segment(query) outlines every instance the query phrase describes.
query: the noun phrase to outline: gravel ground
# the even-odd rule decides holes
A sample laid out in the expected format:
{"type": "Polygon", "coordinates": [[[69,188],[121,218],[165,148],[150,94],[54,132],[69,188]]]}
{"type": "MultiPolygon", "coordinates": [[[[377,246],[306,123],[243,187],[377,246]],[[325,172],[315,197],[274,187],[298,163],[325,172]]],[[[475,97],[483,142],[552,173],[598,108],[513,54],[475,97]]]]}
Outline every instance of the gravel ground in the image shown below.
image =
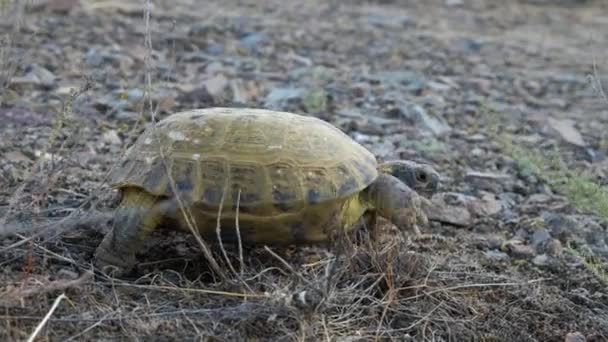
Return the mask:
{"type": "MultiPolygon", "coordinates": [[[[14,341],[37,335],[37,341],[191,340],[464,341],[608,341],[608,208],[608,197],[602,187],[608,174],[607,141],[608,102],[601,86],[607,78],[608,6],[602,1],[393,0],[345,1],[154,1],[147,23],[144,1],[0,1],[0,265],[0,339],[14,341]],[[217,106],[245,106],[289,111],[319,117],[342,129],[382,160],[401,158],[431,163],[443,177],[425,232],[434,238],[403,238],[384,222],[386,238],[372,245],[363,231],[358,242],[326,248],[319,246],[279,249],[249,248],[244,252],[243,270],[222,281],[211,271],[197,244],[185,232],[157,231],[138,257],[141,262],[131,275],[114,279],[93,269],[92,254],[111,224],[111,213],[120,196],[107,184],[107,175],[120,155],[152,120],[149,103],[159,119],[180,110],[217,106]]],[[[238,251],[228,245],[229,261],[238,266],[238,251]]],[[[213,250],[225,264],[221,251],[213,250]]]]}

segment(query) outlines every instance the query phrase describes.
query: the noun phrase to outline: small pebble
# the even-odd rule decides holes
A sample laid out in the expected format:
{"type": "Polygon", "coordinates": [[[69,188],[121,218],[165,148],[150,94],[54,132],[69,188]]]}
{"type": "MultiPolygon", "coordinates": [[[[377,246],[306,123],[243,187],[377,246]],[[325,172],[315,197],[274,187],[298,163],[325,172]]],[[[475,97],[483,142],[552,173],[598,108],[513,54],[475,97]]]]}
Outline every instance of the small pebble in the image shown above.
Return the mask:
{"type": "Polygon", "coordinates": [[[565,338],[564,342],[585,342],[586,340],[586,338],[582,333],[578,332],[571,332],[573,333],[568,333],[565,338]]]}
{"type": "Polygon", "coordinates": [[[497,261],[506,260],[509,258],[509,255],[503,252],[496,250],[490,250],[485,252],[485,256],[490,259],[493,260],[497,261]]]}
{"type": "Polygon", "coordinates": [[[545,251],[548,255],[556,257],[560,255],[562,253],[563,249],[562,245],[560,241],[556,239],[551,239],[547,244],[545,248],[545,251]]]}
{"type": "Polygon", "coordinates": [[[119,145],[123,142],[122,141],[115,130],[109,130],[105,132],[104,132],[102,136],[103,141],[109,144],[114,145],[119,145]]]}
{"type": "Polygon", "coordinates": [[[549,233],[547,229],[541,228],[537,228],[532,235],[531,242],[535,247],[538,247],[542,245],[550,239],[551,239],[551,235],[549,233]]]}
{"type": "Polygon", "coordinates": [[[525,259],[530,258],[532,258],[536,253],[533,247],[523,244],[509,244],[508,247],[509,254],[515,258],[525,259]]]}
{"type": "Polygon", "coordinates": [[[539,266],[545,266],[549,263],[550,259],[546,254],[542,254],[534,257],[532,261],[534,265],[539,266]]]}

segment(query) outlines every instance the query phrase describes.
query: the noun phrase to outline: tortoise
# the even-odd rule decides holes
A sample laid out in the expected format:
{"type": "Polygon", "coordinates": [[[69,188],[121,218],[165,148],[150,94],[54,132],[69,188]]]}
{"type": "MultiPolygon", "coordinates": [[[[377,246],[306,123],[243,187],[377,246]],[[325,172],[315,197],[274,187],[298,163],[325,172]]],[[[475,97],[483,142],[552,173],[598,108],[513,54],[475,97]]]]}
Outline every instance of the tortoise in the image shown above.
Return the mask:
{"type": "Polygon", "coordinates": [[[421,208],[421,200],[436,191],[439,181],[439,174],[429,165],[406,160],[394,160],[379,164],[373,154],[330,123],[314,117],[285,112],[248,108],[218,108],[193,109],[175,113],[147,128],[127,151],[112,175],[113,186],[121,191],[121,203],[115,212],[113,229],[102,240],[95,253],[95,263],[102,268],[110,266],[122,272],[130,270],[136,263],[135,254],[142,249],[145,238],[159,226],[172,224],[188,230],[182,208],[187,210],[202,238],[218,241],[216,227],[219,221],[221,242],[236,242],[239,237],[243,244],[296,245],[330,241],[339,227],[349,231],[362,216],[371,224],[379,214],[403,230],[412,229],[416,224],[428,222],[421,208]],[[235,217],[238,213],[238,233],[235,217]]]}

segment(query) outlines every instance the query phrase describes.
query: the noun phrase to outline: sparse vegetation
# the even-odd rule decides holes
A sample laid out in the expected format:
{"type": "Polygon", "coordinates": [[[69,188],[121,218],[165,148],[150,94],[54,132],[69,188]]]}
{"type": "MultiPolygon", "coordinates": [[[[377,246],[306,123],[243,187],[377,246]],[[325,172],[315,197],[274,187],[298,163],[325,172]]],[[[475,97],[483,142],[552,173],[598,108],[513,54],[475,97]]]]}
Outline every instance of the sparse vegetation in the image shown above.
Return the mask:
{"type": "MultiPolygon", "coordinates": [[[[605,239],[608,210],[608,189],[571,156],[582,153],[541,128],[542,116],[571,115],[594,153],[605,149],[604,118],[590,116],[580,121],[579,112],[605,115],[595,101],[604,97],[597,73],[591,85],[580,80],[589,68],[587,33],[606,22],[608,7],[591,2],[568,8],[517,3],[368,1],[364,2],[229,1],[87,2],[52,1],[36,3],[0,0],[3,17],[0,53],[0,340],[179,340],[384,341],[563,341],[568,333],[580,332],[590,341],[608,340],[608,267],[600,245],[588,242],[605,239]],[[381,238],[373,241],[364,229],[332,245],[296,248],[219,246],[186,233],[161,230],[153,234],[134,273],[119,278],[99,272],[91,263],[94,251],[112,223],[111,214],[118,201],[108,185],[108,174],[145,124],[182,109],[236,104],[280,109],[320,116],[359,140],[382,159],[399,158],[424,159],[437,167],[444,177],[441,191],[452,195],[453,206],[472,215],[471,224],[463,227],[436,221],[421,229],[444,238],[412,240],[381,220],[381,238]],[[490,181],[479,186],[462,178],[470,170],[486,172],[490,181]],[[501,208],[492,215],[481,215],[470,208],[481,204],[501,208]]],[[[582,164],[604,169],[603,161],[582,164]]],[[[608,42],[599,32],[598,47],[608,42]]]]}

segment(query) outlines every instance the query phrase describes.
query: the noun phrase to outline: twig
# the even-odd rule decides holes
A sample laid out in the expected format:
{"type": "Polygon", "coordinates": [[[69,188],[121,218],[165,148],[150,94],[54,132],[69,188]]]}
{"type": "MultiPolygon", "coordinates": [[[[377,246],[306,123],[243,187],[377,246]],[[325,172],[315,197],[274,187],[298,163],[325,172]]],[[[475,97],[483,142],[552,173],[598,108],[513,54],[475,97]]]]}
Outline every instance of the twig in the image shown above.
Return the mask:
{"type": "MultiPolygon", "coordinates": [[[[223,255],[230,269],[235,276],[249,291],[254,292],[252,288],[246,283],[242,276],[244,267],[242,256],[242,248],[239,249],[240,252],[241,272],[237,273],[228,256],[228,254],[224,247],[223,242],[221,236],[221,220],[222,210],[228,185],[226,181],[222,195],[220,205],[218,209],[216,224],[216,233],[219,245],[223,255]]],[[[240,200],[240,189],[239,189],[237,201],[236,215],[235,219],[237,223],[237,234],[240,247],[240,233],[238,229],[238,216],[240,200]]]]}
{"type": "Polygon", "coordinates": [[[428,319],[432,314],[434,312],[441,306],[442,306],[444,302],[442,301],[432,309],[424,316],[409,326],[403,329],[405,331],[411,330],[412,329],[423,321],[428,319]]]}
{"type": "Polygon", "coordinates": [[[38,325],[35,330],[30,336],[27,341],[29,342],[33,342],[42,329],[46,324],[55,310],[63,299],[67,298],[63,292],[59,297],[56,298],[52,306],[49,311],[38,325]]]}
{"type": "MultiPolygon", "coordinates": [[[[147,285],[143,285],[127,283],[111,283],[112,286],[117,286],[138,288],[150,290],[168,291],[183,292],[200,293],[216,295],[220,295],[229,297],[252,298],[269,298],[269,296],[265,294],[255,293],[239,293],[222,291],[201,289],[189,288],[180,288],[167,286],[147,285]]],[[[98,284],[104,284],[103,282],[98,284]]]]}
{"type": "MultiPolygon", "coordinates": [[[[66,317],[50,318],[49,321],[56,322],[66,322],[70,323],[89,322],[108,322],[130,320],[140,320],[146,318],[155,318],[170,317],[186,315],[204,315],[221,314],[226,312],[232,314],[238,314],[241,319],[243,314],[258,314],[269,307],[264,303],[246,302],[237,306],[228,308],[224,307],[188,310],[184,309],[146,314],[139,312],[128,315],[121,315],[117,317],[109,317],[109,315],[105,315],[100,318],[70,318],[66,317]]],[[[36,316],[0,315],[0,319],[7,320],[38,320],[41,318],[36,316]]]]}
{"type": "MultiPolygon", "coordinates": [[[[449,287],[444,288],[440,288],[427,292],[423,294],[413,296],[402,299],[405,301],[410,300],[433,294],[439,292],[449,291],[461,289],[472,288],[494,287],[498,287],[519,286],[528,285],[540,282],[547,280],[546,278],[541,278],[523,282],[502,283],[470,284],[460,285],[449,287]]],[[[401,288],[396,290],[402,290],[401,288]]]]}
{"type": "Polygon", "coordinates": [[[223,190],[218,209],[216,223],[216,234],[218,241],[219,246],[226,261],[229,267],[233,274],[237,275],[237,273],[229,259],[228,255],[224,247],[223,242],[221,236],[221,223],[222,211],[228,186],[228,181],[226,180],[223,190]]]}
{"type": "MultiPolygon", "coordinates": [[[[49,230],[57,229],[60,232],[73,229],[78,226],[82,225],[89,226],[96,225],[102,221],[110,219],[111,214],[107,213],[97,212],[90,213],[90,212],[83,214],[81,210],[85,204],[83,204],[69,215],[56,222],[42,225],[37,232],[27,237],[18,235],[23,239],[0,249],[0,253],[5,252],[9,250],[20,246],[28,242],[41,236],[49,230]]],[[[16,229],[13,231],[9,231],[12,227],[8,226],[0,226],[0,236],[4,235],[3,229],[5,229],[10,233],[16,233],[20,229],[16,229]]]]}
{"type": "Polygon", "coordinates": [[[111,313],[108,313],[94,323],[77,334],[74,335],[65,340],[66,342],[74,340],[79,337],[82,336],[93,329],[101,324],[109,317],[110,317],[111,313]]]}
{"type": "Polygon", "coordinates": [[[594,86],[599,93],[603,100],[608,104],[608,98],[603,88],[603,86],[600,79],[599,74],[597,67],[597,63],[594,55],[593,58],[593,71],[594,73],[592,77],[595,80],[596,86],[594,86]]]}
{"type": "Polygon", "coordinates": [[[397,292],[393,289],[389,289],[388,295],[388,299],[380,317],[376,331],[375,336],[376,341],[380,336],[380,331],[387,314],[390,306],[392,302],[393,302],[397,292]]]}
{"type": "MultiPolygon", "coordinates": [[[[58,280],[50,282],[41,286],[34,287],[23,289],[19,287],[9,286],[1,293],[5,301],[12,299],[14,301],[34,295],[53,292],[54,291],[61,290],[65,291],[66,289],[81,286],[89,280],[93,278],[93,272],[87,272],[78,278],[73,280],[58,280]]],[[[3,301],[2,304],[6,304],[3,301]]]]}
{"type": "Polygon", "coordinates": [[[238,248],[240,265],[240,277],[243,278],[244,269],[245,265],[244,264],[243,251],[240,231],[239,220],[239,214],[241,190],[240,187],[238,192],[237,199],[237,204],[235,216],[235,227],[237,235],[238,248]]]}
{"type": "Polygon", "coordinates": [[[294,269],[290,264],[273,251],[267,246],[265,244],[264,249],[269,253],[278,260],[287,268],[300,279],[305,283],[310,286],[313,286],[313,284],[294,269]]]}
{"type": "MultiPolygon", "coordinates": [[[[228,278],[219,266],[206,243],[202,239],[196,227],[196,223],[190,212],[186,211],[184,204],[179,193],[176,188],[174,180],[167,164],[165,155],[162,149],[162,145],[159,140],[159,153],[165,167],[167,177],[169,178],[169,183],[174,194],[177,202],[186,222],[186,224],[195,237],[212,269],[221,277],[223,281],[227,282],[228,278]]],[[[150,0],[146,0],[145,5],[144,17],[145,25],[145,50],[146,52],[144,57],[145,75],[146,82],[144,92],[147,98],[152,122],[152,128],[157,139],[160,139],[156,125],[156,114],[153,108],[151,93],[152,88],[151,75],[151,57],[152,45],[150,23],[151,10],[152,6],[150,0]]]]}

